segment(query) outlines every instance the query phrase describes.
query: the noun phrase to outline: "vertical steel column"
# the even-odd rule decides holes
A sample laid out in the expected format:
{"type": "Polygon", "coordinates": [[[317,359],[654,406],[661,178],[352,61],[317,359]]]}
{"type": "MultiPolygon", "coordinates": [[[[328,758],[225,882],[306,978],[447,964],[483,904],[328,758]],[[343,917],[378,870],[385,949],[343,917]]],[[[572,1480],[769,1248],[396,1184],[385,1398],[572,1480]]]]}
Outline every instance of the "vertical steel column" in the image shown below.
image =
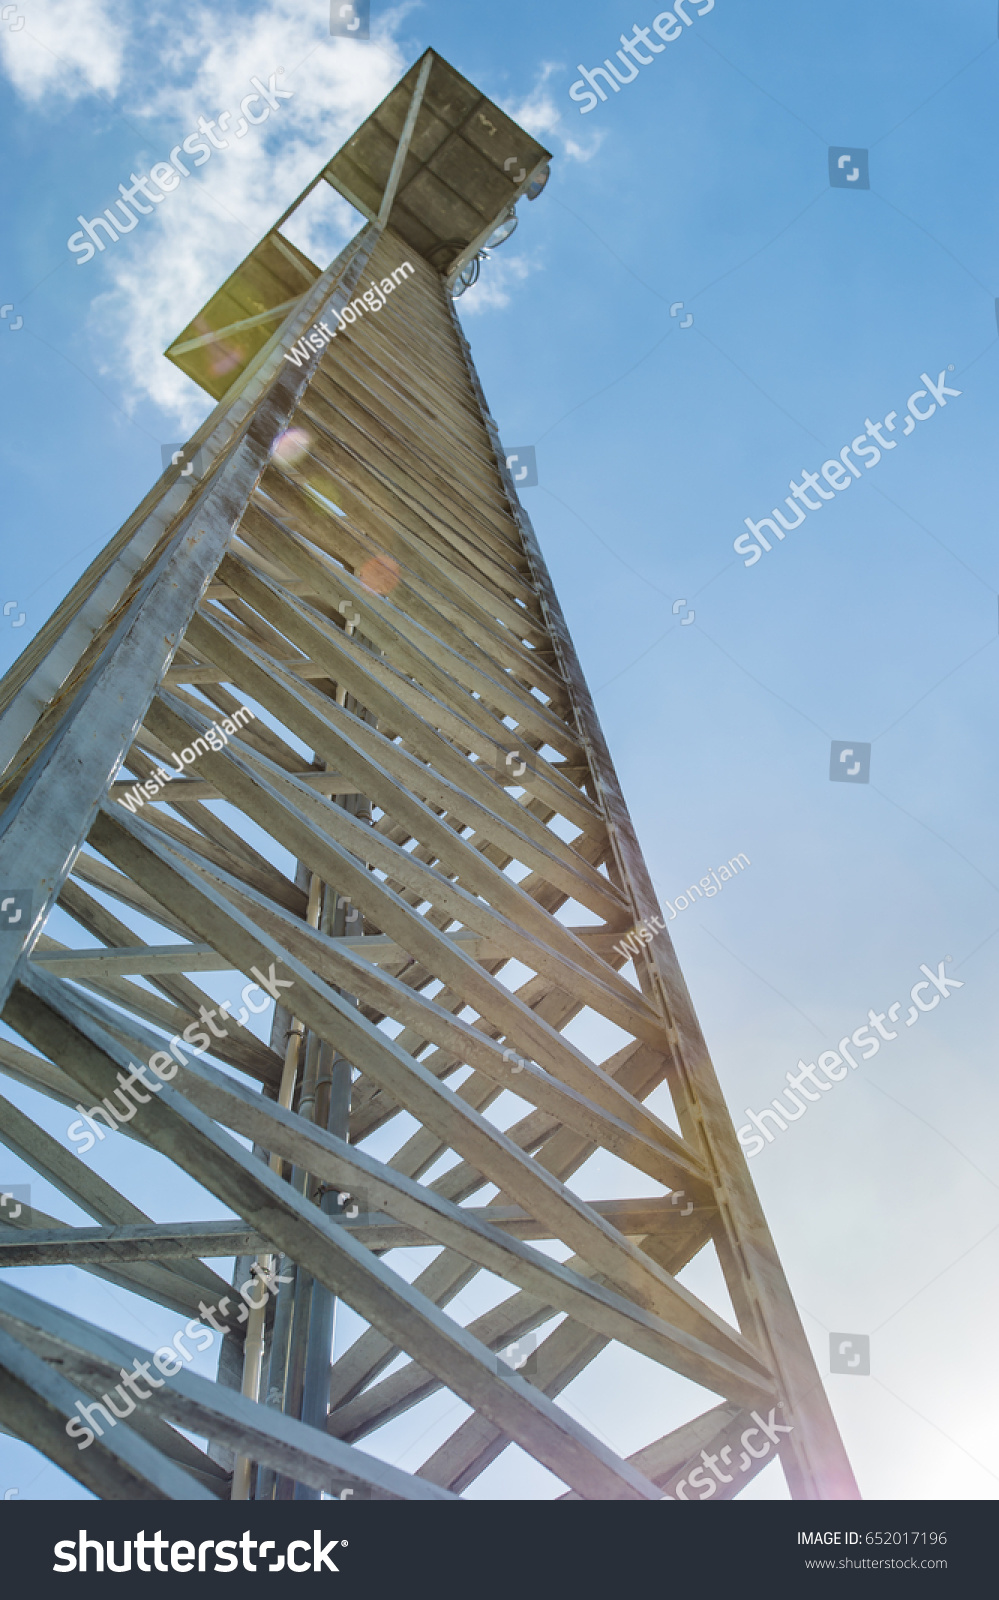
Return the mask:
{"type": "MultiPolygon", "coordinates": [[[[336,1301],[331,1289],[313,1280],[311,1287],[300,1415],[301,1420],[325,1432],[329,1408],[330,1370],[335,1329],[336,1301]]],[[[348,1060],[325,1041],[319,1048],[313,1120],[346,1142],[349,1138],[352,1067],[348,1060]]],[[[347,898],[328,888],[323,931],[336,938],[361,937],[360,917],[347,898]]],[[[334,1216],[339,1210],[338,1190],[320,1183],[315,1196],[325,1215],[334,1216]]],[[[371,820],[370,802],[361,795],[344,796],[339,803],[354,816],[371,820]]],[[[293,1493],[296,1500],[318,1500],[321,1492],[298,1482],[293,1493]]],[[[360,710],[341,688],[337,691],[337,701],[355,711],[360,710]]],[[[353,624],[348,623],[346,632],[353,633],[353,624]]],[[[348,996],[354,1005],[359,1004],[355,996],[348,996]]]]}

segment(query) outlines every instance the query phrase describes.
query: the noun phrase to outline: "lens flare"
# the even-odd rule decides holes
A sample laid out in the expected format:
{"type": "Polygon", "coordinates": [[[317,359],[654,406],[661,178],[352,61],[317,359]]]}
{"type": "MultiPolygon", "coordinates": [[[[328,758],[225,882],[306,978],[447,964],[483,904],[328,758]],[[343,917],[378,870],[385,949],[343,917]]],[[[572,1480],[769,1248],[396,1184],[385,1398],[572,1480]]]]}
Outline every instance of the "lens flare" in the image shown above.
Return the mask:
{"type": "Polygon", "coordinates": [[[399,564],[389,555],[380,555],[365,561],[356,573],[361,584],[370,591],[380,595],[385,595],[391,592],[399,582],[400,576],[399,564]]]}
{"type": "Polygon", "coordinates": [[[292,466],[296,465],[307,456],[312,438],[306,429],[299,427],[292,427],[281,432],[274,441],[271,452],[272,456],[285,465],[292,466]]]}

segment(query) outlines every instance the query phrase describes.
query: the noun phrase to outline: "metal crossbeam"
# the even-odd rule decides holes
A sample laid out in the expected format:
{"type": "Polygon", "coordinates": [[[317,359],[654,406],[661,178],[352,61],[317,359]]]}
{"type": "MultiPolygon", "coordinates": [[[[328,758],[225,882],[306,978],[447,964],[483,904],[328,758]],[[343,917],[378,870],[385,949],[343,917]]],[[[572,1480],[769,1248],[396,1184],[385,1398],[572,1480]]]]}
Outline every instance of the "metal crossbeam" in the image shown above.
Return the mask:
{"type": "MultiPolygon", "coordinates": [[[[112,1228],[101,1227],[0,1229],[0,1268],[22,1265],[94,1265],[179,1258],[240,1256],[268,1250],[272,1240],[242,1224],[222,1221],[173,1224],[127,1224],[112,1228]]],[[[642,1201],[608,1201],[592,1203],[592,1209],[630,1238],[674,1231],[683,1221],[667,1200],[650,1199],[642,1201]]],[[[344,1216],[339,1224],[371,1249],[380,1250],[425,1246],[431,1236],[422,1229],[393,1221],[387,1214],[367,1213],[359,1220],[344,1216]]],[[[543,1223],[519,1206],[463,1208],[468,1219],[498,1228],[518,1239],[540,1239],[552,1236],[543,1223]]]]}

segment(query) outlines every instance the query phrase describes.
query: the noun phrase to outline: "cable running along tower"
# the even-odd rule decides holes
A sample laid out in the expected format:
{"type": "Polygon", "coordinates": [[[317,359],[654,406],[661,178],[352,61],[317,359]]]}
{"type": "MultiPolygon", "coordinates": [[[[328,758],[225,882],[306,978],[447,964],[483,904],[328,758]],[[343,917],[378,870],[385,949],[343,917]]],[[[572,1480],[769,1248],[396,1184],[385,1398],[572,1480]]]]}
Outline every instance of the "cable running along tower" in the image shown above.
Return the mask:
{"type": "Polygon", "coordinates": [[[321,173],[367,220],[325,271],[279,232],[296,201],[167,352],[218,401],[215,410],[0,683],[0,964],[4,1021],[21,1042],[0,1041],[0,1072],[46,1099],[38,1122],[0,1097],[0,1137],[7,1149],[93,1221],[83,1228],[25,1204],[0,1215],[0,1267],[69,1263],[177,1315],[174,1364],[0,1279],[0,1422],[103,1498],[453,1498],[514,1442],[579,1499],[684,1499],[702,1452],[746,1463],[714,1497],[734,1496],[774,1454],[740,1447],[756,1416],[771,1423],[792,1496],[854,1498],[856,1487],[667,934],[643,947],[626,973],[614,944],[659,907],[549,574],[509,471],[451,300],[489,240],[510,231],[513,205],[543,188],[549,154],[431,50],[426,52],[321,173]],[[650,1415],[645,1447],[623,1459],[557,1403],[560,1393],[613,1343],[701,1386],[704,1413],[676,1428],[650,1415]],[[137,1143],[203,1186],[231,1220],[154,1221],[88,1163],[79,1130],[134,1163],[137,1143]],[[365,1443],[383,1425],[420,1406],[439,1442],[414,1473],[387,1465],[365,1443]],[[594,1152],[609,1152],[636,1172],[635,1197],[583,1202],[570,1184],[594,1152]],[[714,1248],[737,1320],[731,1325],[677,1280],[685,1264],[714,1248]],[[277,996],[266,1042],[236,1000],[227,1016],[202,985],[206,974],[252,998],[277,996]],[[193,1372],[185,1338],[209,1311],[222,1334],[217,1382],[193,1372]],[[363,1332],[333,1357],[337,1305],[363,1320],[363,1332]],[[151,1374],[137,1398],[119,1381],[141,1361],[151,1374]],[[464,1403],[452,1432],[442,1427],[442,1394],[464,1403]],[[469,1285],[485,1310],[470,1320],[460,1298],[469,1285]],[[576,1040],[614,1037],[597,1061],[576,1040]],[[76,1144],[48,1133],[57,1107],[76,1144]],[[236,1257],[232,1284],[205,1263],[236,1257]]]}

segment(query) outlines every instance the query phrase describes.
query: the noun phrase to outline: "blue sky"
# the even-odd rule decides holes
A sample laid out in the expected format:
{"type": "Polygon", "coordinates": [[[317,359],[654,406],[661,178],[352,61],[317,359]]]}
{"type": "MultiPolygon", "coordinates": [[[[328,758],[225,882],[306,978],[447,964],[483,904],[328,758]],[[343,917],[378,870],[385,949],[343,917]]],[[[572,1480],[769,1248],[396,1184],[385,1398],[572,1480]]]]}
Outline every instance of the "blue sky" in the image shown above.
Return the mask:
{"type": "MultiPolygon", "coordinates": [[[[720,0],[618,93],[584,116],[567,90],[656,12],[616,4],[373,4],[371,41],[331,40],[322,0],[140,7],[129,0],[22,0],[23,29],[0,24],[0,126],[5,146],[0,342],[5,533],[0,668],[5,668],[160,473],[160,445],[185,439],[210,405],[160,354],[279,213],[428,44],[554,149],[552,182],[459,305],[491,407],[508,446],[536,445],[540,484],[524,492],[587,673],[658,890],[665,901],[741,851],[751,867],[669,924],[737,1125],[781,1090],[788,1072],[899,999],[940,962],[963,984],[777,1137],[750,1163],[865,1496],[873,1498],[994,1498],[999,1484],[993,1339],[999,1210],[993,1005],[999,938],[996,711],[999,563],[996,554],[997,209],[992,164],[999,51],[994,0],[844,0],[836,7],[720,0]],[[218,153],[118,244],[79,267],[65,242],[118,188],[281,66],[293,96],[235,148],[218,153]],[[749,569],[732,548],[747,518],[768,517],[800,479],[895,409],[897,447],[749,569]],[[904,438],[900,421],[923,372],[961,392],[904,438]],[[829,1374],[831,1332],[871,1337],[871,1377],[829,1374]],[[829,782],[830,741],[872,744],[869,784],[829,782]],[[829,147],[869,151],[870,189],[830,187],[829,147]]],[[[697,1410],[690,1387],[619,1357],[576,1380],[565,1401],[621,1451],[646,1443],[650,1407],[667,1428],[697,1410]]],[[[28,1449],[0,1438],[0,1485],[51,1498],[82,1492],[28,1449]]],[[[552,1494],[553,1479],[512,1450],[474,1492],[552,1494]]],[[[356,228],[356,214],[337,201],[293,235],[325,261],[356,228]]],[[[88,1281],[84,1313],[109,1324],[135,1312],[88,1281]]],[[[383,1447],[414,1467],[429,1447],[395,1424],[383,1447]]],[[[695,1263],[684,1281],[724,1308],[718,1274],[695,1263]]],[[[55,1271],[17,1277],[59,1299],[76,1280],[55,1271]]],[[[584,1169],[594,1195],[618,1180],[611,1164],[584,1169]]],[[[750,1493],[784,1495],[779,1469],[769,1468],[750,1493]]],[[[193,1184],[175,1208],[205,1214],[193,1184]]],[[[154,1334],[131,1321],[121,1330],[144,1343],[154,1334]]]]}

